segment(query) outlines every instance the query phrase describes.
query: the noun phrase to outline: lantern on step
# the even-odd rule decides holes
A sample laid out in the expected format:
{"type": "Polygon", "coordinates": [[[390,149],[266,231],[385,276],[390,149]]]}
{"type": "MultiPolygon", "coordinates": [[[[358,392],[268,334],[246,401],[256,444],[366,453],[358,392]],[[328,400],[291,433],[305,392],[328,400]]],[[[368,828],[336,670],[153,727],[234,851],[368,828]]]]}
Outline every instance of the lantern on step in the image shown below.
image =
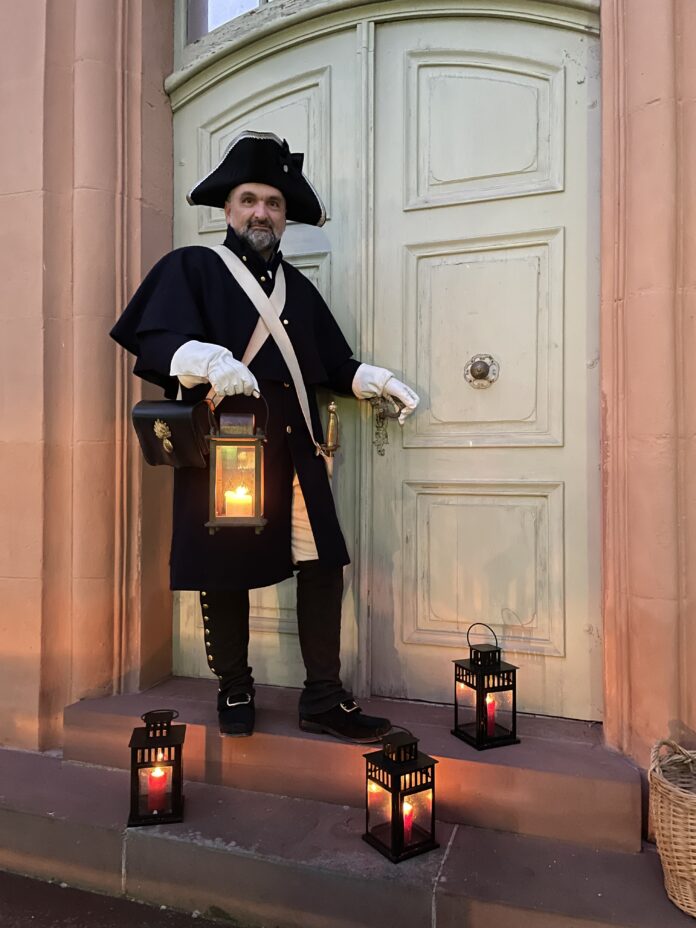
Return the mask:
{"type": "Polygon", "coordinates": [[[364,755],[366,759],[366,832],[362,838],[395,863],[439,847],[435,839],[435,765],[437,761],[417,749],[418,739],[406,732],[397,732],[382,739],[382,750],[364,755]]]}
{"type": "Polygon", "coordinates": [[[221,414],[219,432],[210,435],[210,497],[209,520],[206,524],[211,534],[224,527],[254,527],[258,534],[268,521],[263,517],[264,500],[263,483],[263,456],[266,430],[255,429],[255,418],[253,414],[241,415],[221,414]]]}
{"type": "Polygon", "coordinates": [[[454,661],[455,676],[454,691],[454,727],[452,734],[479,750],[519,743],[516,732],[516,666],[503,661],[495,632],[483,623],[476,623],[467,630],[467,641],[470,651],[470,658],[454,661]],[[477,624],[489,629],[495,639],[495,644],[471,644],[470,632],[477,624]]]}
{"type": "Polygon", "coordinates": [[[129,745],[131,750],[131,804],[128,826],[134,826],[178,822],[183,820],[183,785],[182,756],[186,725],[173,725],[172,721],[179,716],[175,710],[153,710],[141,716],[145,726],[134,729],[129,745]]]}

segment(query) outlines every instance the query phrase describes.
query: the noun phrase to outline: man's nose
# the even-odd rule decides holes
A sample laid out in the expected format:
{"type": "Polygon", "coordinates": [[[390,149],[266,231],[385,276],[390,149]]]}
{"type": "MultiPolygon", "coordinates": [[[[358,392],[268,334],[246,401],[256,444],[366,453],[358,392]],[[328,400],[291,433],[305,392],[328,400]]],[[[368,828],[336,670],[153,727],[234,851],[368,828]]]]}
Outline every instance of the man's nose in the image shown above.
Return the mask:
{"type": "Polygon", "coordinates": [[[267,207],[265,203],[261,201],[258,201],[255,206],[254,210],[253,215],[255,219],[268,219],[269,215],[267,207]]]}

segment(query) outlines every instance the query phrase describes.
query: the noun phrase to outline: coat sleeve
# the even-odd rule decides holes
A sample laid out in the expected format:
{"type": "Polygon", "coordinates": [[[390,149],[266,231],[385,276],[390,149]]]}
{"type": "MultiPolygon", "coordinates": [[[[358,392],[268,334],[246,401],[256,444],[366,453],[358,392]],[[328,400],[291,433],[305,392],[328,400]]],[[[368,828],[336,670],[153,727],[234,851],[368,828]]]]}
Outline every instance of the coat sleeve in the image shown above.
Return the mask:
{"type": "Polygon", "coordinates": [[[339,326],[322,297],[316,291],[316,300],[314,318],[314,325],[315,335],[324,367],[327,373],[327,379],[323,384],[336,393],[352,395],[352,381],[360,362],[353,358],[353,353],[339,326]]]}
{"type": "Polygon", "coordinates": [[[147,275],[111,331],[111,337],[136,357],[133,372],[138,376],[164,388],[166,397],[175,398],[178,388],[178,380],[169,374],[172,356],[181,345],[192,339],[206,341],[205,328],[201,312],[203,291],[197,262],[188,254],[194,249],[179,249],[163,257],[147,275]]]}

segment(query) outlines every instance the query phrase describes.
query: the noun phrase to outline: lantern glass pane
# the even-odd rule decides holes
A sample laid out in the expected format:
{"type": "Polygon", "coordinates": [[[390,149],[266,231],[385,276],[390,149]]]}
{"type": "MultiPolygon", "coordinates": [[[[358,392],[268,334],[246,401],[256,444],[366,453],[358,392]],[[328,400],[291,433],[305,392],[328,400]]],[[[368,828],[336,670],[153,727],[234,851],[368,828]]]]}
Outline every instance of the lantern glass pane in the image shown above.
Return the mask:
{"type": "Polygon", "coordinates": [[[457,709],[457,727],[462,727],[471,726],[471,730],[475,732],[476,714],[476,691],[462,682],[456,682],[455,694],[457,709]]]}
{"type": "Polygon", "coordinates": [[[486,733],[487,737],[500,737],[510,735],[513,727],[512,720],[513,695],[511,690],[486,693],[485,702],[486,733]]]}
{"type": "Polygon", "coordinates": [[[252,444],[219,444],[214,447],[216,452],[215,469],[216,478],[215,485],[215,517],[225,517],[250,518],[259,515],[256,508],[256,446],[252,444]]]}
{"type": "Polygon", "coordinates": [[[139,768],[138,775],[139,814],[144,816],[157,814],[162,815],[171,814],[173,810],[172,803],[172,788],[173,766],[166,764],[161,764],[156,766],[139,768]]]}
{"type": "Polygon", "coordinates": [[[401,805],[403,824],[403,833],[404,849],[432,838],[432,801],[433,797],[432,790],[428,789],[417,793],[407,794],[403,799],[401,805]]]}
{"type": "Polygon", "coordinates": [[[392,798],[390,793],[383,787],[368,779],[367,788],[367,804],[368,810],[367,831],[386,846],[391,846],[391,818],[392,798]]]}

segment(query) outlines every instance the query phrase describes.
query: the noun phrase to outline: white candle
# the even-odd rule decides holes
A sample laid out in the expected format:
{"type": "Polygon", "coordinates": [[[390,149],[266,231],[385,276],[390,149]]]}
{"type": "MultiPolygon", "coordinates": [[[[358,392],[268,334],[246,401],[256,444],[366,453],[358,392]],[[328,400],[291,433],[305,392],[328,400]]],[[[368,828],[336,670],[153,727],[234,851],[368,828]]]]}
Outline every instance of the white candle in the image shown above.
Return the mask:
{"type": "Polygon", "coordinates": [[[226,490],[224,494],[225,502],[225,516],[248,517],[253,516],[253,501],[252,497],[245,486],[241,485],[234,490],[226,490]]]}

